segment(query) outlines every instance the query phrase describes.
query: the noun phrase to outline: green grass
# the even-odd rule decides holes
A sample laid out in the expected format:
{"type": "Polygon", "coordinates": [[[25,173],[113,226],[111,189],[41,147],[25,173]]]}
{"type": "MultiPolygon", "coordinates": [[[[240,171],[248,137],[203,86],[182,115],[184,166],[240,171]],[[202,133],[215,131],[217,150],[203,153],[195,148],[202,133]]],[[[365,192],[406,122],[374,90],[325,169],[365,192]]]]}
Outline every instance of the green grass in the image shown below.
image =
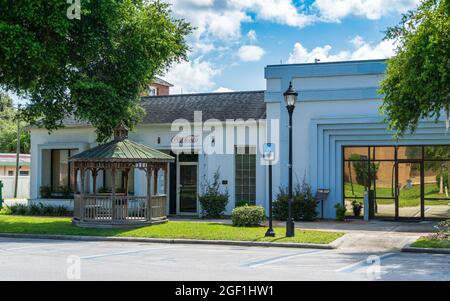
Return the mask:
{"type": "Polygon", "coordinates": [[[450,249],[450,237],[446,240],[431,239],[427,237],[421,237],[415,242],[411,245],[412,247],[429,248],[443,248],[450,249]]]}
{"type": "Polygon", "coordinates": [[[154,238],[170,238],[174,239],[178,238],[208,240],[254,241],[283,242],[306,243],[326,244],[331,242],[342,236],[345,233],[307,230],[297,230],[294,238],[286,238],[284,235],[285,231],[285,227],[278,227],[274,229],[277,235],[276,238],[264,237],[267,227],[235,227],[218,223],[202,222],[184,222],[170,221],[163,224],[148,226],[136,229],[94,229],[82,228],[72,225],[70,218],[51,218],[20,216],[14,216],[0,215],[0,233],[14,233],[68,235],[97,236],[133,237],[154,238]]]}
{"type": "MultiPolygon", "coordinates": [[[[401,189],[400,193],[399,202],[399,207],[411,207],[420,206],[420,187],[421,186],[417,185],[410,189],[401,189]]],[[[353,190],[354,194],[352,193],[351,184],[347,182],[345,185],[345,195],[347,199],[351,199],[352,195],[358,196],[360,197],[364,196],[364,186],[359,184],[353,183],[353,190]]],[[[425,198],[444,198],[447,196],[444,194],[439,194],[439,190],[436,184],[425,184],[424,191],[425,198]]],[[[376,192],[377,197],[390,197],[394,198],[391,188],[387,188],[377,187],[376,192]]],[[[426,200],[426,206],[439,205],[448,205],[450,202],[450,200],[426,200]]],[[[393,204],[395,200],[383,199],[377,199],[377,204],[393,204]]]]}

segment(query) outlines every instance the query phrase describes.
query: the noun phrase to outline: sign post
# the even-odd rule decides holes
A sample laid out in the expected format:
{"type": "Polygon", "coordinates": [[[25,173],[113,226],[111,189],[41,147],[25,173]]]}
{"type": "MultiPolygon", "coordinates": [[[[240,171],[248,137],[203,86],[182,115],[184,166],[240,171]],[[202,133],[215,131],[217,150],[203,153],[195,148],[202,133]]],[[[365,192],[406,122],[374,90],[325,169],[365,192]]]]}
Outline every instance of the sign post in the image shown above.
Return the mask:
{"type": "Polygon", "coordinates": [[[0,208],[1,210],[3,203],[3,199],[2,192],[3,184],[1,180],[0,182],[0,208]]]}
{"type": "Polygon", "coordinates": [[[275,237],[275,233],[273,229],[272,205],[272,164],[275,158],[275,152],[274,154],[275,146],[273,143],[268,143],[264,144],[264,150],[263,157],[266,162],[267,160],[268,166],[268,170],[269,192],[268,190],[269,198],[269,227],[265,234],[266,237],[275,237]]]}

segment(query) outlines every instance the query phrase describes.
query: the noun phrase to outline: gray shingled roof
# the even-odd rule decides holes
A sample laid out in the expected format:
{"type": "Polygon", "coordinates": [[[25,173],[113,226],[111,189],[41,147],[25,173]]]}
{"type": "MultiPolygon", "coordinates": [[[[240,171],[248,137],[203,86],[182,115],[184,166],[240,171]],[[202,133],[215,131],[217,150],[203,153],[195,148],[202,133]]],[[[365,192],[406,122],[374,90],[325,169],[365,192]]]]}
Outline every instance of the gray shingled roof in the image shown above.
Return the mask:
{"type": "MultiPolygon", "coordinates": [[[[246,91],[244,92],[206,93],[146,97],[142,97],[141,105],[145,110],[146,113],[141,123],[146,124],[171,123],[175,120],[180,118],[193,121],[194,115],[194,111],[202,111],[203,121],[214,118],[223,121],[227,119],[262,119],[266,118],[266,106],[264,100],[264,91],[246,91]]],[[[85,126],[89,124],[80,122],[72,118],[67,118],[62,122],[67,126],[85,126]]]]}
{"type": "Polygon", "coordinates": [[[264,91],[248,91],[244,92],[208,93],[144,97],[142,99],[141,106],[145,109],[146,113],[142,123],[146,124],[159,123],[170,123],[180,118],[193,121],[194,111],[202,111],[203,120],[214,118],[223,121],[227,119],[260,119],[266,117],[266,108],[264,100],[264,91]]]}

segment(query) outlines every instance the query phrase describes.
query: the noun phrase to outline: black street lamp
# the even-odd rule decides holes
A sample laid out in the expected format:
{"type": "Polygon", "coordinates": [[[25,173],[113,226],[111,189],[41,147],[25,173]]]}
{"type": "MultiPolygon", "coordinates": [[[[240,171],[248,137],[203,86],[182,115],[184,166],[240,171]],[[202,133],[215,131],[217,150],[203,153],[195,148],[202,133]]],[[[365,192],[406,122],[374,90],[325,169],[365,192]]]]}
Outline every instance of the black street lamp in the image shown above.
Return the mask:
{"type": "Polygon", "coordinates": [[[292,118],[293,112],[295,108],[295,104],[297,100],[298,94],[292,86],[292,82],[290,82],[289,87],[284,94],[285,101],[289,116],[289,162],[288,166],[289,172],[289,185],[288,189],[289,193],[288,206],[288,219],[286,223],[286,237],[291,237],[295,236],[295,226],[294,221],[292,215],[293,188],[292,181],[292,118]]]}

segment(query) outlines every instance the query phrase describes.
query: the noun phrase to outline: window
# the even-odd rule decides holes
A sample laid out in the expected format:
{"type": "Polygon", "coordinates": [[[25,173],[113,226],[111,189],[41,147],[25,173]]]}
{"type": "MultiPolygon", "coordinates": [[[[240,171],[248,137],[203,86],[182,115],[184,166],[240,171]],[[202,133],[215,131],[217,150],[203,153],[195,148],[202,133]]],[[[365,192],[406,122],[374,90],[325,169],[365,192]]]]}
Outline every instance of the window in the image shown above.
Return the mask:
{"type": "Polygon", "coordinates": [[[235,201],[246,201],[252,204],[256,204],[256,158],[255,149],[247,146],[245,147],[235,147],[235,201]]]}
{"type": "Polygon", "coordinates": [[[415,219],[420,218],[435,218],[440,219],[449,218],[450,209],[449,205],[450,197],[450,145],[409,145],[407,146],[344,146],[343,151],[343,201],[348,210],[348,214],[352,215],[352,202],[363,202],[364,192],[368,191],[370,197],[373,202],[373,216],[378,217],[389,217],[415,219]]]}
{"type": "Polygon", "coordinates": [[[13,170],[9,170],[8,172],[8,176],[14,176],[14,171],[13,170]]]}
{"type": "Polygon", "coordinates": [[[65,191],[72,188],[71,185],[72,182],[71,179],[73,177],[72,172],[70,167],[69,158],[75,154],[75,150],[67,149],[52,149],[51,152],[51,187],[53,192],[58,192],[65,191]]]}
{"type": "Polygon", "coordinates": [[[147,88],[147,92],[149,96],[157,96],[157,88],[152,86],[150,86],[147,88]]]}
{"type": "Polygon", "coordinates": [[[20,171],[19,174],[21,176],[28,176],[29,175],[29,171],[20,171]]]}
{"type": "MultiPolygon", "coordinates": [[[[98,192],[111,192],[113,187],[112,178],[112,174],[110,169],[106,169],[105,171],[101,173],[103,180],[103,186],[97,184],[97,188],[98,192]]],[[[117,170],[115,176],[115,183],[116,193],[125,193],[125,183],[126,181],[125,176],[125,172],[121,171],[122,170],[117,170]]],[[[130,168],[128,175],[128,195],[134,195],[134,168],[130,168]]]]}

